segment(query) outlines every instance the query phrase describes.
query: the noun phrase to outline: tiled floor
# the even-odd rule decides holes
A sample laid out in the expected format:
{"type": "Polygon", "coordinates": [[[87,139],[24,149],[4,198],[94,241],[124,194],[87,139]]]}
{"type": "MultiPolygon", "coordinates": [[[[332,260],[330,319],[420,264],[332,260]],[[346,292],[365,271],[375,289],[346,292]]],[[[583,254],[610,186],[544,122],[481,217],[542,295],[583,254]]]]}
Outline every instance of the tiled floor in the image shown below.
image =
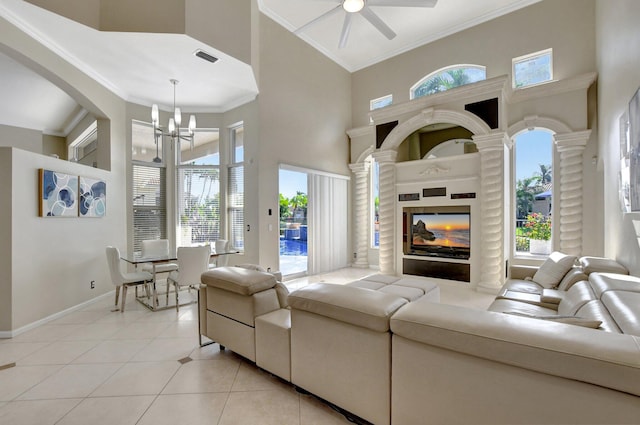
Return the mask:
{"type": "MultiPolygon", "coordinates": [[[[249,362],[229,351],[220,351],[217,343],[203,348],[198,347],[197,312],[195,305],[183,307],[178,314],[173,310],[150,312],[130,297],[124,313],[112,312],[113,298],[103,298],[80,311],[74,312],[10,339],[0,341],[0,366],[15,362],[17,366],[0,369],[0,425],[88,424],[92,425],[237,424],[283,425],[340,424],[350,423],[344,417],[313,397],[297,393],[292,386],[259,369],[249,362]]],[[[458,284],[440,284],[443,302],[486,308],[492,297],[470,291],[458,284]]],[[[330,274],[299,279],[286,283],[292,290],[317,281],[347,283],[373,271],[359,269],[344,269],[330,274]]]]}

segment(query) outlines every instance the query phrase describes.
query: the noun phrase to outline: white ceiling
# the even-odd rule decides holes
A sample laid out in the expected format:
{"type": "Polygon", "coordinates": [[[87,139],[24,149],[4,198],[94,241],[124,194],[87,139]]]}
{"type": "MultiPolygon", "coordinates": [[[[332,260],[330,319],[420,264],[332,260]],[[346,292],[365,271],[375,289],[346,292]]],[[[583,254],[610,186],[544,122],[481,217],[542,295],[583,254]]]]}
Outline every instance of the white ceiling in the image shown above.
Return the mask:
{"type": "MultiPolygon", "coordinates": [[[[170,110],[173,103],[173,87],[168,81],[173,78],[180,81],[177,87],[177,103],[184,112],[222,112],[254,99],[259,90],[250,66],[186,35],[100,32],[20,0],[0,0],[0,15],[26,32],[123,99],[142,105],[160,104],[161,109],[170,110]],[[202,49],[220,59],[212,64],[194,56],[196,49],[202,49]]],[[[346,48],[338,49],[338,42],[345,14],[342,10],[318,22],[298,35],[304,40],[343,67],[352,72],[416,47],[531,4],[541,0],[439,0],[435,8],[399,7],[371,7],[398,35],[390,41],[361,16],[354,16],[346,48]]],[[[0,123],[39,130],[48,134],[66,135],[71,125],[83,114],[72,99],[55,86],[8,57],[0,54],[0,87],[4,100],[0,106],[0,123]]],[[[339,4],[341,0],[257,0],[260,10],[289,30],[293,31],[339,4]]]]}
{"type": "MultiPolygon", "coordinates": [[[[409,7],[370,6],[375,13],[398,35],[390,41],[358,13],[353,18],[350,33],[346,47],[342,49],[337,48],[346,12],[342,10],[316,23],[298,35],[317,49],[349,71],[353,72],[412,49],[538,2],[542,0],[439,0],[433,8],[409,7]]],[[[258,0],[261,11],[289,30],[294,31],[319,16],[340,4],[342,0],[258,0]]]]}

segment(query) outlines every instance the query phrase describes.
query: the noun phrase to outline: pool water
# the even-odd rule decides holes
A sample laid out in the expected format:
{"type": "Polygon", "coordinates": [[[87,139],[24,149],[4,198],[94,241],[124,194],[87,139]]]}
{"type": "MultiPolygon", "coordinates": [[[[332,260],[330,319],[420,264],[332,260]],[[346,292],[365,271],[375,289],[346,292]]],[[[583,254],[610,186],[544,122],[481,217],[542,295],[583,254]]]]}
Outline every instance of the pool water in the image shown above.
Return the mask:
{"type": "Polygon", "coordinates": [[[307,256],[307,241],[304,241],[292,239],[280,239],[280,246],[279,251],[280,255],[305,256],[307,256]]]}

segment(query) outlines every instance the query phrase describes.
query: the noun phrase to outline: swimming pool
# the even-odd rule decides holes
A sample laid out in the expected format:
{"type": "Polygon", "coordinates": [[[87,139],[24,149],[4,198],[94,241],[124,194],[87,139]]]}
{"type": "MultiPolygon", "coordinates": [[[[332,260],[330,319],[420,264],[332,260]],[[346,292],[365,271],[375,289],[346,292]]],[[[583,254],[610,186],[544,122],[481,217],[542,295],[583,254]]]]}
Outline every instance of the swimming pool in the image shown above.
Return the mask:
{"type": "Polygon", "coordinates": [[[279,251],[280,255],[284,255],[307,256],[307,241],[296,240],[294,239],[282,239],[281,237],[279,251]]]}

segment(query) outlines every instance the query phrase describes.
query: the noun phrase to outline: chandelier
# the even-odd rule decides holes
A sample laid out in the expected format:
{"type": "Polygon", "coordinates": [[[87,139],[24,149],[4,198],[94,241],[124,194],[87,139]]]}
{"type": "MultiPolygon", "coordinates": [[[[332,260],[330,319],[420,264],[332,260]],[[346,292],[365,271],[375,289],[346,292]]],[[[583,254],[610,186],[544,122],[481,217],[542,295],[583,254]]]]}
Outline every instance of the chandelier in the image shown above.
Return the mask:
{"type": "Polygon", "coordinates": [[[188,123],[187,134],[181,133],[182,114],[180,108],[176,106],[176,87],[179,81],[174,78],[169,80],[173,87],[173,105],[174,115],[169,121],[166,130],[159,126],[159,110],[157,104],[153,104],[151,114],[153,129],[154,139],[156,146],[156,156],[152,161],[158,163],[162,161],[159,155],[159,139],[162,137],[170,137],[173,144],[181,140],[188,141],[192,150],[194,146],[194,131],[196,127],[196,119],[194,115],[190,115],[188,123]]]}

